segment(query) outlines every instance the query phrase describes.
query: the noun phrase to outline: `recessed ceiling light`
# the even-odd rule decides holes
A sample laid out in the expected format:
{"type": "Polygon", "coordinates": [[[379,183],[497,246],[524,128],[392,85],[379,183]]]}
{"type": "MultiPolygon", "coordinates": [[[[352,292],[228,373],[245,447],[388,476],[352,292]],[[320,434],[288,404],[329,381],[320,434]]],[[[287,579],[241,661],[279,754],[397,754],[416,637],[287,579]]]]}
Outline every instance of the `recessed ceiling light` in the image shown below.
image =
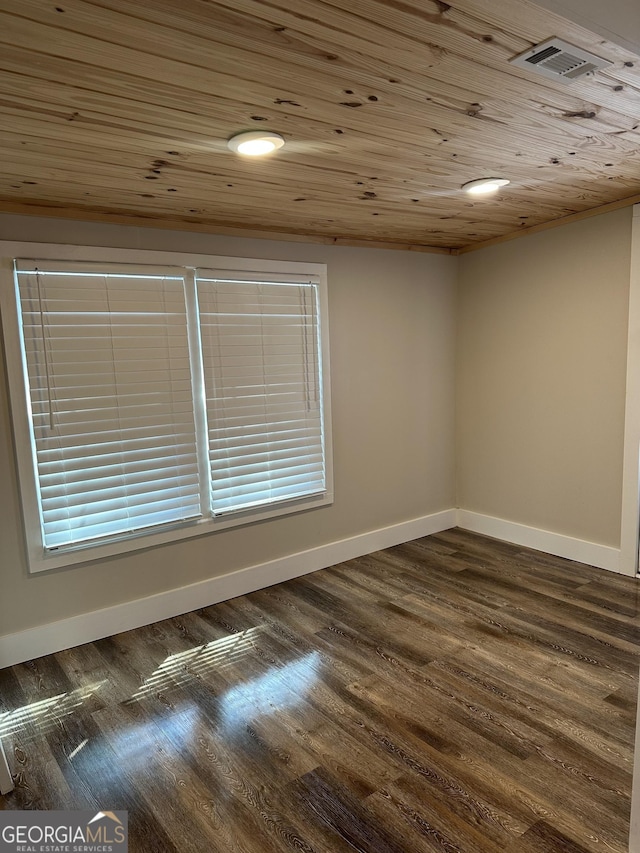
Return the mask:
{"type": "Polygon", "coordinates": [[[240,154],[248,156],[261,156],[272,152],[282,147],[286,141],[280,134],[261,131],[248,131],[236,134],[228,140],[228,147],[233,151],[240,154]]]}
{"type": "Polygon", "coordinates": [[[474,195],[481,195],[490,194],[507,185],[511,182],[507,179],[493,177],[473,180],[462,185],[462,189],[469,194],[474,195]]]}

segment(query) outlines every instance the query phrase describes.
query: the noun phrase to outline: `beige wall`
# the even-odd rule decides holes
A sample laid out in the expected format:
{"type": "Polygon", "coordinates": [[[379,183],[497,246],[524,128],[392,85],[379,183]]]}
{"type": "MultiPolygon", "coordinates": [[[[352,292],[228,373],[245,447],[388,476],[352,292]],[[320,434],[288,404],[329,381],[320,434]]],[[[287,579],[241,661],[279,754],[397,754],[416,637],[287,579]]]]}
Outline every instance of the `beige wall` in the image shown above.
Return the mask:
{"type": "Polygon", "coordinates": [[[29,576],[26,569],[4,368],[0,369],[0,635],[167,590],[454,506],[454,344],[457,259],[438,255],[285,243],[0,215],[0,239],[71,243],[149,249],[159,249],[328,263],[335,488],[336,502],[330,507],[218,533],[73,568],[29,576]]]}
{"type": "Polygon", "coordinates": [[[457,395],[457,504],[467,510],[606,545],[620,546],[623,442],[632,208],[628,208],[465,255],[461,259],[459,287],[457,395]]]}
{"type": "Polygon", "coordinates": [[[457,442],[457,505],[475,512],[606,545],[619,546],[631,219],[630,208],[452,259],[438,255],[307,245],[0,215],[0,238],[148,249],[159,249],[328,263],[336,503],[330,507],[80,566],[29,577],[26,568],[4,369],[0,367],[0,635],[159,592],[455,506],[454,435],[457,442]],[[454,426],[455,358],[457,362],[456,430],[454,426]]]}

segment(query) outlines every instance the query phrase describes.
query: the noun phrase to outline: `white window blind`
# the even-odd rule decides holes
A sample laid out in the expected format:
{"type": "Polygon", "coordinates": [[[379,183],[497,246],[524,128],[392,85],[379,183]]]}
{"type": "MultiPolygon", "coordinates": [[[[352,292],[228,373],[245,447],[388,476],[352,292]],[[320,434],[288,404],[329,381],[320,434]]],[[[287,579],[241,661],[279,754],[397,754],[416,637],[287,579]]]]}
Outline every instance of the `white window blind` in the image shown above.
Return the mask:
{"type": "Polygon", "coordinates": [[[257,280],[248,273],[241,277],[199,270],[196,275],[206,399],[212,511],[216,515],[241,511],[267,504],[323,493],[325,485],[320,329],[317,282],[306,280],[257,280]]]}
{"type": "Polygon", "coordinates": [[[183,275],[182,270],[159,271],[103,265],[18,261],[16,273],[20,296],[23,340],[32,418],[32,437],[39,492],[43,543],[48,550],[199,517],[201,513],[183,275]]]}
{"type": "Polygon", "coordinates": [[[44,247],[42,259],[13,261],[13,288],[7,264],[0,264],[0,291],[29,563],[32,572],[54,568],[328,504],[333,501],[328,383],[326,272],[324,265],[207,257],[115,250],[67,247],[75,260],[63,260],[62,247],[44,247]]]}

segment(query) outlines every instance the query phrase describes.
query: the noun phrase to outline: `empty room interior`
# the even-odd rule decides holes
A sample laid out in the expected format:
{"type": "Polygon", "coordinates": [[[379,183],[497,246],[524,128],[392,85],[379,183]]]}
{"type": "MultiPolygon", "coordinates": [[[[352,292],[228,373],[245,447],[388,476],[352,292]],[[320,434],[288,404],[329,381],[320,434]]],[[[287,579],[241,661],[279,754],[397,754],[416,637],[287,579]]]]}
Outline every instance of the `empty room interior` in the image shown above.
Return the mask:
{"type": "MultiPolygon", "coordinates": [[[[0,313],[0,847],[44,851],[35,814],[83,814],[110,850],[155,853],[354,853],[640,853],[640,750],[635,750],[640,634],[638,567],[640,424],[640,11],[635,0],[349,0],[0,0],[0,313]]],[[[50,850],[94,850],[59,836],[50,850]]]]}

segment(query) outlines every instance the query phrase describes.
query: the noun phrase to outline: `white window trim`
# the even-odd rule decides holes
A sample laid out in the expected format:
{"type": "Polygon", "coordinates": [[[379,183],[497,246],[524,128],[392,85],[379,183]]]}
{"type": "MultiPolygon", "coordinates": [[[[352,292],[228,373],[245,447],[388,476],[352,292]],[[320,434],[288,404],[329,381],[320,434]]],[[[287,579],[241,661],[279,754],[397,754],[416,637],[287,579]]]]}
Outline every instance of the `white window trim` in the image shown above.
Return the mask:
{"type": "Polygon", "coordinates": [[[15,448],[23,513],[23,525],[30,574],[71,566],[171,542],[331,504],[333,500],[329,342],[327,295],[327,269],[325,264],[216,256],[201,254],[90,247],[73,245],[1,241],[0,246],[0,308],[7,365],[15,448]],[[319,278],[321,343],[323,366],[324,439],[326,467],[326,491],[322,494],[289,501],[277,507],[271,506],[229,516],[209,517],[165,528],[161,532],[127,535],[104,543],[92,544],[58,552],[45,552],[41,538],[36,480],[30,437],[29,404],[23,374],[24,369],[18,322],[19,307],[17,303],[13,273],[13,258],[36,258],[40,260],[102,262],[186,267],[293,276],[310,275],[319,278]]]}

